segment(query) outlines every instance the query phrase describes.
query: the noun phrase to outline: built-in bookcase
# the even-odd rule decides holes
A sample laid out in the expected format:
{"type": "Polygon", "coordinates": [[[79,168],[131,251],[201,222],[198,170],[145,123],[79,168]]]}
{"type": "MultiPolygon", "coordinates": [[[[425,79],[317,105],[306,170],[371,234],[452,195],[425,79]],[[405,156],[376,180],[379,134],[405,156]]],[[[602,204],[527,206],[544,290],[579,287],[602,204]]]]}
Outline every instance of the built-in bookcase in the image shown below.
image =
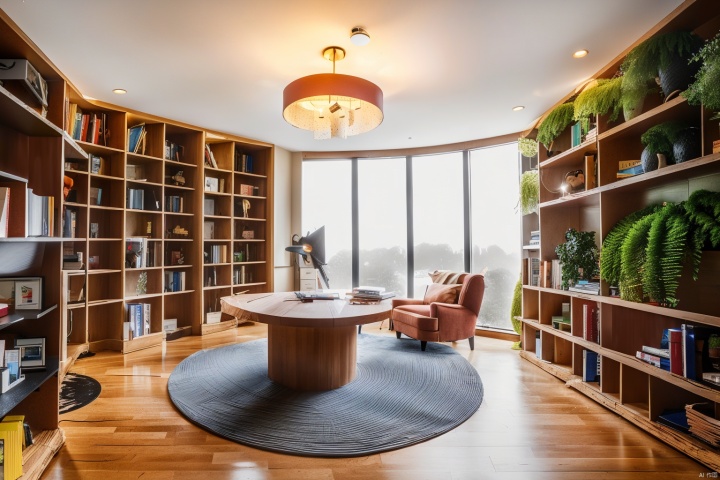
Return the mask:
{"type": "MultiPolygon", "coordinates": [[[[704,251],[697,282],[684,273],[678,293],[678,308],[667,308],[651,304],[630,302],[613,295],[608,284],[602,280],[600,295],[577,293],[535,284],[524,266],[522,305],[522,356],[643,429],[715,470],[720,469],[720,456],[716,450],[693,436],[676,431],[660,423],[658,417],[670,411],[684,409],[687,404],[707,403],[716,418],[720,418],[720,389],[705,383],[674,374],[637,359],[635,354],[645,346],[658,347],[664,330],[688,325],[720,329],[720,304],[715,300],[720,287],[720,256],[718,252],[704,251]],[[569,305],[570,328],[558,328],[557,318],[565,305],[569,305]]],[[[613,227],[629,214],[647,206],[665,201],[681,202],[698,189],[720,191],[720,153],[712,153],[712,143],[720,138],[718,124],[702,107],[689,105],[681,95],[664,102],[657,96],[648,97],[642,114],[628,121],[620,120],[613,122],[602,116],[597,119],[597,136],[575,147],[570,144],[570,127],[555,140],[553,150],[562,152],[552,156],[540,145],[539,164],[541,181],[539,214],[525,215],[523,222],[523,241],[527,258],[535,256],[542,262],[556,260],[555,247],[565,241],[564,235],[569,228],[596,232],[597,247],[613,227]],[[640,158],[643,147],[640,137],[648,128],[670,120],[681,120],[700,128],[702,133],[702,152],[698,158],[630,178],[618,178],[619,161],[640,158]],[[585,157],[591,153],[597,160],[597,186],[568,196],[562,193],[560,186],[567,171],[585,168],[585,157]],[[540,229],[540,245],[529,247],[530,233],[540,229]]],[[[720,6],[712,1],[690,2],[660,24],[659,31],[663,32],[691,26],[699,33],[716,31],[720,21],[720,6]]],[[[619,65],[618,60],[599,73],[598,77],[610,77],[619,65]]]]}

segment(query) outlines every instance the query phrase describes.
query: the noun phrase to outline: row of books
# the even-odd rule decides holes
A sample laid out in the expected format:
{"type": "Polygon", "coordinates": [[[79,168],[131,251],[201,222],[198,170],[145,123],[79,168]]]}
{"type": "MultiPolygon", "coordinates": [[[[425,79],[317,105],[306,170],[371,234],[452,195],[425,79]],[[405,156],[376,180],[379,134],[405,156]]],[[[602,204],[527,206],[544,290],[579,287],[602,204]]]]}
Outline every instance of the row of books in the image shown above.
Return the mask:
{"type": "Polygon", "coordinates": [[[238,172],[250,173],[254,173],[254,160],[251,155],[245,154],[236,150],[235,155],[234,170],[238,172]]]}
{"type": "MultiPolygon", "coordinates": [[[[54,201],[54,197],[50,196],[42,196],[34,194],[29,187],[27,190],[27,236],[33,236],[50,237],[54,236],[54,212],[55,208],[54,201]]],[[[0,191],[0,197],[3,195],[0,191]]]]}
{"type": "Polygon", "coordinates": [[[206,245],[204,253],[204,263],[208,264],[227,263],[227,245],[206,245]]]}
{"type": "Polygon", "coordinates": [[[132,237],[126,238],[125,259],[125,266],[128,268],[145,268],[155,266],[154,244],[152,242],[148,242],[148,238],[144,237],[132,237]]]}
{"type": "Polygon", "coordinates": [[[680,328],[664,329],[659,347],[643,345],[641,349],[636,352],[636,357],[645,362],[691,380],[700,381],[720,387],[720,373],[714,369],[712,360],[709,355],[709,337],[714,334],[720,334],[720,330],[710,327],[701,327],[683,323],[680,328]]]}
{"type": "Polygon", "coordinates": [[[127,188],[126,205],[127,209],[158,211],[160,210],[160,204],[158,200],[154,189],[149,189],[149,193],[146,193],[145,189],[139,188],[127,188]]]}
{"type": "Polygon", "coordinates": [[[169,140],[165,140],[164,158],[170,160],[176,161],[178,162],[182,161],[184,154],[184,146],[175,143],[169,140]]]}
{"type": "Polygon", "coordinates": [[[68,134],[75,140],[106,146],[109,136],[109,131],[107,127],[108,118],[106,113],[101,112],[83,113],[78,104],[69,103],[69,118],[73,120],[68,123],[68,134]]]}
{"type": "Polygon", "coordinates": [[[546,288],[560,289],[562,284],[561,271],[561,265],[558,259],[554,259],[549,261],[540,259],[535,257],[530,257],[526,259],[526,265],[528,285],[546,288]]]}
{"type": "Polygon", "coordinates": [[[185,272],[176,270],[177,271],[168,271],[164,272],[164,292],[177,292],[186,290],[185,276],[185,272]]]}
{"type": "Polygon", "coordinates": [[[124,323],[123,334],[123,339],[127,341],[150,333],[151,317],[151,304],[147,303],[127,303],[127,319],[124,323]]]}
{"type": "Polygon", "coordinates": [[[181,213],[185,212],[184,211],[184,199],[182,195],[165,195],[165,212],[181,213]]]}
{"type": "Polygon", "coordinates": [[[209,144],[205,144],[204,155],[204,162],[206,166],[209,166],[214,168],[218,168],[218,165],[215,158],[213,153],[209,144]]]}
{"type": "Polygon", "coordinates": [[[128,128],[127,133],[127,152],[133,153],[144,154],[145,150],[145,140],[147,132],[144,122],[140,124],[136,125],[128,128]]]}
{"type": "Polygon", "coordinates": [[[254,282],[253,281],[253,273],[252,269],[248,268],[244,265],[240,265],[242,266],[234,268],[233,273],[233,285],[240,285],[254,282]]]}

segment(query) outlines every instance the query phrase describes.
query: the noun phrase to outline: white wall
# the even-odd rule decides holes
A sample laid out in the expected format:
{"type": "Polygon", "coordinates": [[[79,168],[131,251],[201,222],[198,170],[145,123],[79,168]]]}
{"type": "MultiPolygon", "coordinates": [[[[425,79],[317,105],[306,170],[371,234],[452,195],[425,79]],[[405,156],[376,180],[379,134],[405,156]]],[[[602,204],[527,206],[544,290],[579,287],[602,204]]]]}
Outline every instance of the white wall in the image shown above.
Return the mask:
{"type": "Polygon", "coordinates": [[[302,155],[298,153],[293,153],[275,146],[274,181],[274,290],[278,292],[294,290],[294,267],[292,255],[284,249],[291,244],[293,234],[300,234],[301,190],[301,169],[302,155]]]}

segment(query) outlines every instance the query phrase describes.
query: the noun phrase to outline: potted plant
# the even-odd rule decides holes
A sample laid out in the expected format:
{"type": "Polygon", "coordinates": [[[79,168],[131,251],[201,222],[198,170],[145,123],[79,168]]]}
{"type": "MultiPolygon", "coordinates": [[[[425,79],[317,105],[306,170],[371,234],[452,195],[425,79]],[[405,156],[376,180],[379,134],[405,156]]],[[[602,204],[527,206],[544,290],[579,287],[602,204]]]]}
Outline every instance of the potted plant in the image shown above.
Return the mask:
{"type": "Polygon", "coordinates": [[[518,149],[519,153],[525,157],[529,158],[533,158],[538,152],[538,142],[531,138],[524,138],[522,137],[518,139],[518,149]]]}
{"type": "Polygon", "coordinates": [[[689,104],[694,105],[702,104],[707,109],[715,111],[720,111],[720,79],[720,33],[702,46],[696,55],[692,57],[691,62],[700,65],[694,80],[683,94],[687,99],[689,104]]]}
{"type": "Polygon", "coordinates": [[[676,138],[677,132],[682,128],[680,124],[676,122],[666,122],[649,128],[641,137],[641,141],[645,148],[641,155],[642,166],[645,173],[665,166],[674,163],[673,156],[673,139],[676,138]]]}
{"type": "Polygon", "coordinates": [[[676,31],[653,36],[634,47],[628,54],[622,64],[623,76],[623,89],[630,91],[646,88],[648,83],[657,78],[666,100],[670,98],[676,93],[686,89],[691,82],[698,67],[688,65],[689,61],[701,46],[702,40],[696,35],[687,31],[676,31]]]}
{"type": "Polygon", "coordinates": [[[539,201],[539,173],[537,169],[532,169],[522,173],[520,181],[520,197],[519,201],[522,213],[524,215],[536,212],[539,201]]]}
{"type": "Polygon", "coordinates": [[[610,79],[598,79],[586,86],[578,95],[573,103],[574,107],[574,113],[573,118],[577,120],[585,119],[589,118],[593,115],[603,115],[610,114],[609,121],[616,121],[622,106],[621,98],[622,94],[622,77],[618,76],[610,79]]]}
{"type": "Polygon", "coordinates": [[[711,364],[715,370],[720,370],[720,336],[716,334],[711,334],[708,340],[708,356],[711,360],[711,364]]]}
{"type": "Polygon", "coordinates": [[[573,101],[556,106],[542,121],[538,128],[537,141],[543,144],[550,151],[552,143],[562,131],[564,131],[573,119],[574,109],[573,101]]]}
{"type": "Polygon", "coordinates": [[[561,265],[562,289],[568,289],[570,285],[574,285],[580,280],[589,280],[596,276],[599,272],[598,260],[599,252],[595,242],[595,231],[588,232],[580,231],[570,228],[565,235],[566,242],[557,246],[555,251],[560,261],[561,265]]]}

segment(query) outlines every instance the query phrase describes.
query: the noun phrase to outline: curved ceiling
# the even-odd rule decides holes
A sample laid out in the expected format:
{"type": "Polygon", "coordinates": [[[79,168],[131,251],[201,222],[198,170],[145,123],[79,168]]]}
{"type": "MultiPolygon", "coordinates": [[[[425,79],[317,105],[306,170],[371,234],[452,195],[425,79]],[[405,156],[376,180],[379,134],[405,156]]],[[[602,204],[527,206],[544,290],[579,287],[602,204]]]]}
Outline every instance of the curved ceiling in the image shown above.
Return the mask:
{"type": "Polygon", "coordinates": [[[366,0],[362,2],[343,0],[269,0],[255,1],[229,0],[0,0],[0,6],[84,95],[129,108],[278,145],[290,151],[335,151],[410,148],[461,142],[522,131],[561,98],[598,71],[683,2],[677,0],[366,0]],[[384,121],[375,131],[346,139],[313,140],[312,133],[294,128],[282,119],[282,91],[287,84],[304,75],[332,72],[332,64],[321,57],[324,46],[339,45],[347,50],[347,59],[337,63],[337,73],[360,76],[379,85],[384,92],[384,121]],[[372,41],[362,48],[349,42],[350,30],[357,25],[367,29],[372,41]],[[583,59],[572,59],[572,52],[587,48],[591,53],[583,59]],[[117,87],[129,91],[121,97],[110,92],[117,87]],[[527,107],[520,112],[511,111],[516,104],[527,107]]]}

